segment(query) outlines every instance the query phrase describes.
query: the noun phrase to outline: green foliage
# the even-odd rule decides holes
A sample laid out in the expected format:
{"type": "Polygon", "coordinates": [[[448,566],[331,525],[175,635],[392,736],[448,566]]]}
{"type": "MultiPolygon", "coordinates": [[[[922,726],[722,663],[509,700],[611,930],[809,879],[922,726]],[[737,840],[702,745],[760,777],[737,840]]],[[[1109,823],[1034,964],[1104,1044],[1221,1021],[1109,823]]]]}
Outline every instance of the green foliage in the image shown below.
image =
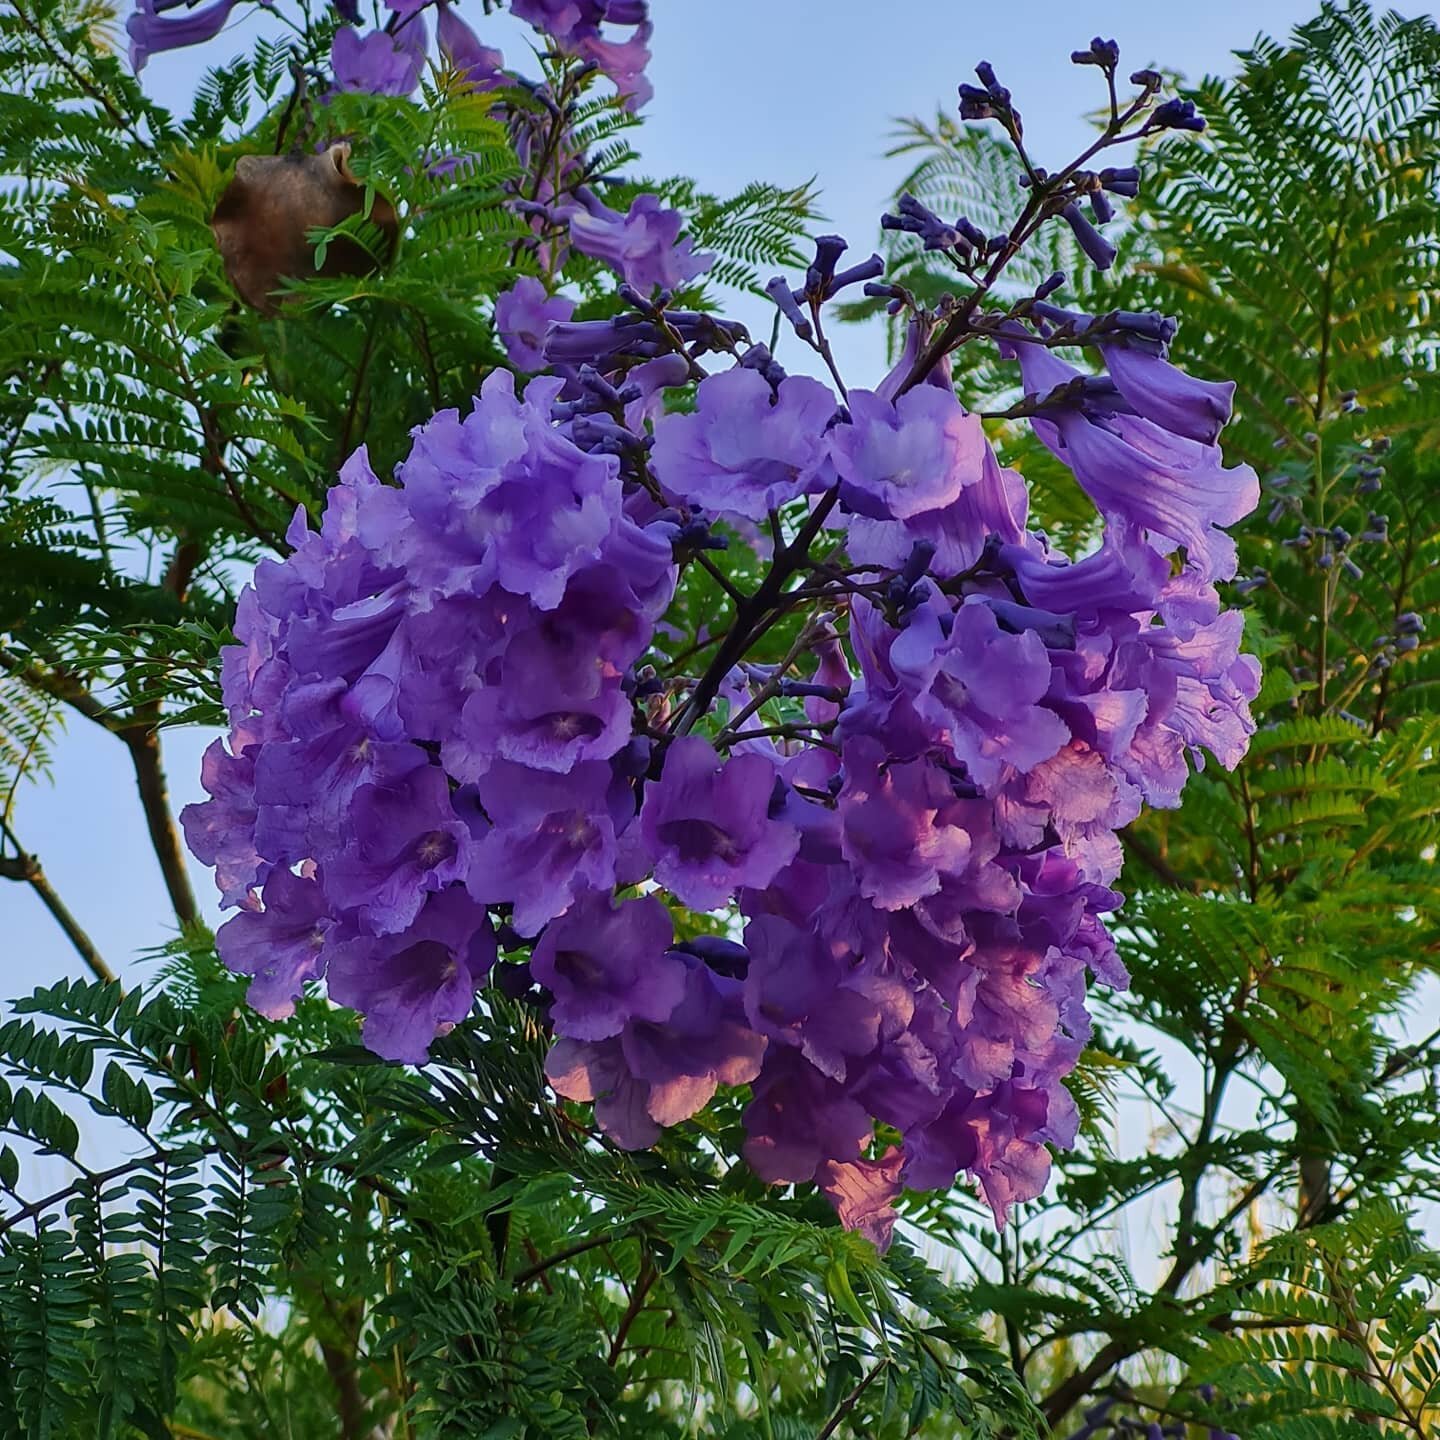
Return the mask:
{"type": "Polygon", "coordinates": [[[0,1225],[0,1350],[8,1359],[0,1399],[0,1434],[81,1434],[104,1394],[101,1435],[164,1434],[168,1416],[215,1436],[255,1434],[237,1395],[263,1395],[265,1412],[314,1405],[316,1385],[376,1425],[404,1410],[415,1435],[681,1435],[692,1412],[819,1425],[864,1374],[871,1377],[854,1409],[878,1435],[943,1434],[947,1414],[977,1432],[1024,1433],[1030,1405],[962,1301],[903,1243],[885,1257],[803,1203],[771,1201],[695,1136],[676,1135],[655,1153],[630,1157],[606,1145],[577,1112],[548,1098],[540,1074],[544,1043],[525,1011],[498,998],[440,1047],[439,1064],[418,1074],[377,1063],[353,1044],[351,1019],[312,999],[279,1035],[242,1006],[241,989],[203,948],[177,958],[166,986],[149,997],[108,984],[63,983],[19,1002],[0,1032],[0,1127],[32,1153],[67,1157],[75,1178],[44,1195],[26,1192],[14,1150],[0,1159],[0,1185],[15,1204],[0,1225]],[[73,1111],[76,1104],[128,1129],[134,1157],[102,1173],[88,1169],[73,1111]],[[290,1314],[277,1335],[265,1307],[280,1295],[290,1314]]]}

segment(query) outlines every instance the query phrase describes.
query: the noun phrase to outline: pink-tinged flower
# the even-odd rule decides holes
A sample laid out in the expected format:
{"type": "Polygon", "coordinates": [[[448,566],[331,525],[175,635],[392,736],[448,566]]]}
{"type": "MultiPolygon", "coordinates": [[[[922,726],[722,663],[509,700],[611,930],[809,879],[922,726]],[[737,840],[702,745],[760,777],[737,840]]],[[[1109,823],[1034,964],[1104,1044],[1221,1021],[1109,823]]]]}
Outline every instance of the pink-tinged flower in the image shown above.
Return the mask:
{"type": "Polygon", "coordinates": [[[722,906],[741,886],[764,887],[795,856],[800,835],[793,826],[769,817],[777,776],[772,763],[760,755],[739,755],[722,762],[706,739],[687,735],[669,745],[659,780],[648,786],[640,820],[642,838],[655,863],[655,877],[687,905],[702,911],[722,906]]]}
{"type": "Polygon", "coordinates": [[[901,1174],[905,1158],[899,1147],[890,1146],[879,1160],[861,1160],[849,1162],[824,1161],[817,1171],[816,1182],[835,1208],[842,1226],[859,1233],[871,1241],[882,1254],[889,1248],[897,1217],[893,1204],[902,1189],[901,1174]]]}
{"type": "Polygon", "coordinates": [[[660,1136],[661,1126],[649,1113],[650,1085],[634,1076],[627,1065],[620,1041],[612,1037],[594,1042],[561,1037],[548,1054],[545,1066],[546,1077],[559,1095],[578,1102],[593,1104],[597,1123],[605,1134],[622,1149],[637,1150],[651,1147],[660,1136]]]}
{"type": "Polygon", "coordinates": [[[721,1084],[733,1086],[750,1083],[758,1074],[768,1041],[747,1025],[739,997],[740,982],[716,974],[699,960],[686,960],[685,992],[673,1012],[662,1022],[632,1020],[621,1035],[621,1049],[629,1072],[648,1086],[647,1111],[658,1124],[668,1127],[687,1119],[705,1106],[721,1084]]]}
{"type": "Polygon", "coordinates": [[[861,734],[847,741],[842,752],[844,781],[838,800],[842,851],[853,872],[860,893],[882,910],[900,910],[939,890],[945,874],[964,872],[971,855],[971,834],[950,818],[962,810],[949,776],[925,757],[911,761],[892,760],[879,740],[861,734]]]}
{"type": "Polygon", "coordinates": [[[591,62],[613,79],[629,110],[637,110],[651,97],[652,89],[642,70],[649,58],[648,44],[652,33],[646,0],[512,0],[512,14],[549,36],[556,45],[591,62]],[[607,39],[599,27],[604,23],[638,28],[624,41],[607,39]]]}

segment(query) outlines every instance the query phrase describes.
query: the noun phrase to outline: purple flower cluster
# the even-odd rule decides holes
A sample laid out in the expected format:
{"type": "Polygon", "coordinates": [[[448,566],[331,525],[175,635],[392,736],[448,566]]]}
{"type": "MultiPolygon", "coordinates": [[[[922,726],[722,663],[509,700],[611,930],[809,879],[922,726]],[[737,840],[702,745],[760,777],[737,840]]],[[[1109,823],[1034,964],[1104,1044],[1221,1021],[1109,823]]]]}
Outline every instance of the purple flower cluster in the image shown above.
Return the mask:
{"type": "MultiPolygon", "coordinates": [[[[1259,673],[1215,587],[1236,570],[1228,527],[1257,503],[1254,472],[1223,465],[1217,443],[1233,387],[1192,380],[1167,360],[1175,323],[1158,316],[1061,312],[1042,295],[987,325],[1018,365],[1031,425],[1094,501],[1102,526],[1093,552],[1070,560],[1028,525],[1026,489],[957,398],[935,339],[950,322],[892,286],[869,286],[912,314],[899,365],[870,392],[789,375],[738,326],[671,303],[707,261],[680,238],[681,217],[644,194],[622,216],[580,185],[530,201],[530,212],[615,269],[629,314],[574,322],[572,303],[528,277],[496,300],[495,325],[515,367],[539,374],[518,399],[509,373],[491,373],[468,416],[445,411],[419,430],[392,486],[353,455],[315,533],[297,516],[287,560],[262,563],[242,599],[222,678],[232,733],[205,756],[206,803],[185,810],[187,837],[237,911],[216,942],[264,1014],[283,1016],[309,980],[365,1015],[365,1042],[385,1058],[423,1062],[432,1038],[465,1017],[502,950],[525,965],[553,1039],[546,1075],[620,1147],[643,1148],[705,1106],[721,1086],[747,1086],[744,1158],[766,1182],[817,1184],[845,1224],[887,1244],[899,1194],[974,1176],[997,1219],[1045,1187],[1053,1147],[1073,1143],[1077,1112],[1064,1083],[1089,1040],[1088,977],[1117,988],[1128,981],[1103,918],[1121,904],[1119,831],[1148,805],[1172,807],[1206,755],[1234,767],[1247,746],[1259,673]],[[672,609],[680,572],[738,538],[753,540],[770,568],[722,635],[695,634],[672,609]],[[753,663],[752,641],[786,610],[807,612],[784,664],[753,663]],[[1106,369],[1085,374],[1056,357],[1054,343],[1092,346],[1106,369]],[[666,392],[698,381],[691,407],[666,406],[666,392]]],[[[768,288],[799,338],[826,356],[819,310],[839,288],[876,277],[879,258],[835,274],[844,241],[826,236],[800,290],[777,278],[768,288]]],[[[600,20],[646,26],[638,4],[516,2],[516,9],[573,45],[594,44],[600,20]]],[[[1014,115],[992,75],[983,105],[1014,115]]]]}
{"type": "MultiPolygon", "coordinates": [[[[396,96],[411,95],[419,85],[427,59],[429,34],[423,11],[434,6],[440,53],[478,90],[519,82],[505,70],[502,52],[485,45],[448,0],[384,0],[391,15],[385,26],[361,34],[357,0],[335,0],[335,9],[345,23],[336,30],[331,47],[332,80],[336,89],[396,96]]],[[[511,12],[549,38],[553,45],[611,78],[629,111],[639,110],[654,94],[645,72],[651,34],[647,0],[512,0],[511,12]],[[607,26],[630,30],[620,39],[607,26]]],[[[215,0],[199,9],[189,0],[186,14],[171,15],[188,0],[139,0],[127,23],[132,68],[142,70],[152,55],[213,40],[227,24],[238,0],[215,0]]],[[[268,8],[275,0],[259,0],[268,8]]]]}
{"type": "MultiPolygon", "coordinates": [[[[1026,389],[1045,403],[1036,424],[1106,514],[1103,544],[1068,562],[1025,525],[1025,493],[947,387],[888,382],[845,405],[821,383],[747,363],[702,380],[693,412],[662,415],[645,397],[686,379],[687,365],[612,359],[612,378],[536,378],[519,400],[506,373],[492,374],[468,417],[447,411],[419,430],[395,488],[377,481],[360,451],[345,471],[316,534],[297,521],[288,560],[262,563],[242,603],[224,677],[233,733],[206,756],[208,802],[184,812],[189,840],[240,913],[219,931],[218,947],[265,1014],[284,1015],[304,982],[325,976],[332,997],[365,1013],[365,1042],[388,1058],[421,1061],[432,1037],[467,1014],[504,933],[525,944],[557,1040],[547,1071],[559,1094],[594,1103],[599,1124],[618,1145],[641,1148],[707,1103],[719,1085],[748,1085],[746,1159],[767,1182],[817,1182],[849,1223],[884,1242],[897,1193],[976,1175],[997,1216],[1044,1187],[1052,1146],[1072,1143],[1076,1112],[1063,1083],[1087,1042],[1086,978],[1126,983],[1102,916],[1118,906],[1119,830],[1148,803],[1172,806],[1204,751],[1233,766],[1245,749],[1258,672],[1213,587],[1233,563],[1220,529],[1255,503],[1253,475],[1221,468],[1212,438],[1217,400],[1155,353],[1127,352],[1114,383],[1082,385],[1044,349],[1016,337],[1026,389]],[[739,664],[724,680],[731,716],[788,693],[792,718],[779,732],[691,728],[642,675],[671,597],[689,515],[729,514],[744,522],[828,494],[850,554],[891,580],[848,597],[848,626],[817,619],[809,678],[739,664]],[[676,912],[710,914],[727,933],[677,940],[676,912]],[[634,467],[648,448],[650,488],[634,467]]],[[[530,362],[538,328],[515,315],[551,304],[536,287],[500,307],[501,333],[530,362]]],[[[557,307],[548,335],[568,332],[557,307]]]]}
{"type": "Polygon", "coordinates": [[[635,816],[629,768],[634,665],[670,599],[676,577],[668,535],[628,517],[616,458],[583,452],[556,430],[549,414],[561,381],[535,380],[522,401],[505,371],[488,379],[469,416],[445,411],[419,430],[397,487],[380,484],[358,451],[331,493],[318,534],[297,515],[287,560],[262,562],[243,598],[222,674],[232,733],[208,751],[202,776],[211,799],[181,815],[192,850],[215,868],[225,904],[241,907],[216,938],[223,959],[252,980],[251,1001],[268,1016],[286,1015],[305,981],[325,975],[332,996],[366,1014],[365,1042],[389,1058],[421,1061],[436,1033],[466,1015],[496,956],[496,913],[526,936],[625,878],[624,840],[635,816]]]}

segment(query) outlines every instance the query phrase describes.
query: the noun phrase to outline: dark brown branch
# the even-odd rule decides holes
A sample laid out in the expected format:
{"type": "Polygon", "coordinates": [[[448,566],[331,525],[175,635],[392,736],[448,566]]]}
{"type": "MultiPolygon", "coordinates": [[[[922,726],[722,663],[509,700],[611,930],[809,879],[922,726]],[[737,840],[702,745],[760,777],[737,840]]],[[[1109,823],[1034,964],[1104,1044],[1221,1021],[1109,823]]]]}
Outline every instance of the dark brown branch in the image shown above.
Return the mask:
{"type": "Polygon", "coordinates": [[[14,832],[5,822],[0,821],[0,830],[16,852],[11,856],[0,856],[0,877],[29,884],[69,940],[73,947],[96,978],[107,983],[114,982],[117,978],[89,937],[49,882],[37,858],[24,850],[14,832]]]}
{"type": "Polygon", "coordinates": [[[517,1289],[552,1268],[591,1250],[609,1244],[614,1237],[609,1234],[590,1237],[539,1261],[518,1272],[512,1282],[517,1289]]]}
{"type": "MultiPolygon", "coordinates": [[[[96,698],[77,678],[62,671],[45,669],[0,648],[0,667],[38,690],[51,695],[121,740],[129,751],[147,827],[174,912],[182,925],[190,925],[199,919],[199,909],[190,882],[178,831],[171,811],[157,728],[158,708],[148,706],[144,717],[119,715],[96,698]]],[[[188,584],[190,564],[184,557],[184,545],[167,573],[167,583],[181,593],[188,584]]]]}
{"type": "Polygon", "coordinates": [[[833,1414],[818,1434],[815,1440],[829,1440],[855,1407],[864,1392],[886,1367],[890,1361],[882,1358],[861,1379],[854,1388],[840,1403],[833,1414]]]}
{"type": "Polygon", "coordinates": [[[607,1356],[607,1365],[613,1368],[623,1352],[626,1338],[635,1321],[644,1308],[645,1301],[658,1276],[658,1272],[647,1257],[642,1262],[640,1271],[626,1309],[618,1325],[607,1356]]]}
{"type": "Polygon", "coordinates": [[[198,922],[199,909],[190,881],[178,830],[170,804],[167,780],[163,766],[158,732],[152,723],[130,727],[118,733],[129,750],[151,844],[159,864],[173,910],[182,927],[198,922]]]}

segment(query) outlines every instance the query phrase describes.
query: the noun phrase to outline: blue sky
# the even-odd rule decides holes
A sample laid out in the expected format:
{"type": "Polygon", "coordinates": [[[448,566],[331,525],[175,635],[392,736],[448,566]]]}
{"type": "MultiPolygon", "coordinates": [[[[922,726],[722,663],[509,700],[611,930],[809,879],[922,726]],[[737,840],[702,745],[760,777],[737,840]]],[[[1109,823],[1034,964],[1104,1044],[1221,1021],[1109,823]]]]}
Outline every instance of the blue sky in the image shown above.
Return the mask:
{"type": "MultiPolygon", "coordinates": [[[[904,169],[884,154],[895,117],[953,107],[957,85],[980,59],[990,59],[1022,108],[1032,149],[1040,163],[1067,158],[1089,133],[1082,116],[1099,102],[1096,71],[1070,66],[1067,54],[1098,31],[1120,40],[1124,70],[1155,64],[1196,76],[1233,70],[1232,50],[1249,45],[1259,30],[1281,35],[1314,12],[1314,0],[1208,0],[1204,6],[1024,0],[1023,5],[981,7],[954,0],[839,0],[826,4],[789,0],[653,0],[656,27],[650,71],[657,91],[637,140],[648,174],[688,173],[713,192],[730,193],[756,177],[789,183],[816,177],[828,228],[844,233],[860,256],[876,243],[878,218],[904,169]]],[[[16,828],[111,963],[124,974],[138,975],[137,953],[169,938],[165,898],[136,803],[126,755],[118,742],[77,717],[58,749],[55,783],[29,789],[19,798],[16,828]]],[[[14,994],[75,970],[76,960],[29,888],[7,883],[0,891],[0,990],[14,994]]],[[[884,364],[880,331],[845,327],[834,338],[843,369],[851,383],[870,383],[884,364]]],[[[158,57],[144,74],[152,94],[176,106],[186,103],[203,55],[187,51],[158,57]]],[[[166,745],[175,805],[199,798],[198,763],[207,735],[172,731],[166,745]]],[[[503,15],[475,20],[483,38],[504,47],[509,63],[524,65],[530,33],[503,15]]],[[[241,19],[203,54],[218,62],[252,39],[255,7],[240,8],[241,19]]],[[[196,869],[196,886],[214,916],[210,878],[196,869]]]]}

